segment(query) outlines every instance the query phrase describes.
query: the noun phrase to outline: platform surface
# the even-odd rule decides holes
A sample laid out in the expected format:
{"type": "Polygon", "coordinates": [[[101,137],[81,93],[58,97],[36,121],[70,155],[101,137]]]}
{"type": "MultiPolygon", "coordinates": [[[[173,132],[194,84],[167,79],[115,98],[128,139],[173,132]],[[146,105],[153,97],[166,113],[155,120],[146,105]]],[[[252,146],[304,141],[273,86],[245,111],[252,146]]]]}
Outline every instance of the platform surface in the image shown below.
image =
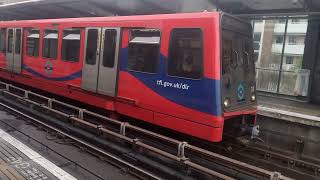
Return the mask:
{"type": "Polygon", "coordinates": [[[315,126],[320,127],[320,105],[313,104],[304,102],[300,102],[271,97],[267,97],[261,96],[258,100],[258,114],[270,117],[289,121],[306,125],[315,126]]]}
{"type": "Polygon", "coordinates": [[[48,160],[36,152],[31,149],[27,146],[1,129],[0,130],[0,180],[11,179],[18,179],[43,180],[47,179],[58,180],[72,180],[76,179],[71,175],[48,160]]]}

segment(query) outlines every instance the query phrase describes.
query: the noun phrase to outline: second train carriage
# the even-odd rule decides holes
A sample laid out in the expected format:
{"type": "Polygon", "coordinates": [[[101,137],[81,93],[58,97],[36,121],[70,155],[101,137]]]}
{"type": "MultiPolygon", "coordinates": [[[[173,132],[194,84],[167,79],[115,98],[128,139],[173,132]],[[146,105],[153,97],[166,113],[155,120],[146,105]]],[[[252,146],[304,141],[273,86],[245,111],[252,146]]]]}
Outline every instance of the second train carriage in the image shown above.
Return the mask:
{"type": "Polygon", "coordinates": [[[0,77],[12,81],[30,86],[105,109],[112,114],[119,114],[126,115],[203,139],[215,142],[221,141],[224,131],[233,132],[246,129],[253,125],[255,121],[256,106],[255,97],[255,82],[252,43],[252,32],[250,24],[219,12],[205,12],[199,13],[135,16],[87,18],[19,21],[0,22],[0,77]]]}

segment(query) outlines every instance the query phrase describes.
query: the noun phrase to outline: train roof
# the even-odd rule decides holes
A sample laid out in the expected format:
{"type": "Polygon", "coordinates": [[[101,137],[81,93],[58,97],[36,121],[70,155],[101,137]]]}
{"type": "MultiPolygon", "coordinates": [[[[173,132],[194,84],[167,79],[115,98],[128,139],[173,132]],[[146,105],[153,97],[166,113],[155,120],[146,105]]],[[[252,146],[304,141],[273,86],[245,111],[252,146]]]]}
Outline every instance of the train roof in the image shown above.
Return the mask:
{"type": "Polygon", "coordinates": [[[73,18],[51,19],[28,20],[10,21],[2,21],[0,22],[0,26],[4,27],[5,26],[15,26],[19,25],[20,27],[31,26],[29,25],[40,24],[51,24],[70,23],[74,24],[85,23],[89,23],[110,22],[117,22],[138,21],[146,21],[159,20],[157,21],[172,19],[192,19],[211,18],[218,17],[221,12],[199,12],[195,13],[186,13],[168,14],[146,15],[123,16],[101,17],[89,17],[73,18]]]}

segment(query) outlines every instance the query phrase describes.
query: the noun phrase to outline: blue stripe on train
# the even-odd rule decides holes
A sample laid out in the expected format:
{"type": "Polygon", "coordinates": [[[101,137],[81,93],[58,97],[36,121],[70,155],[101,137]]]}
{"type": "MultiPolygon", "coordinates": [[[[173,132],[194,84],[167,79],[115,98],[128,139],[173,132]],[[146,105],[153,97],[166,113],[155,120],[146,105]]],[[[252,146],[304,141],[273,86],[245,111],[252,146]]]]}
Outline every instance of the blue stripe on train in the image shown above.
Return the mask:
{"type": "Polygon", "coordinates": [[[146,86],[161,96],[177,104],[206,113],[211,114],[217,116],[221,116],[221,103],[220,80],[216,80],[205,78],[198,80],[187,79],[168,76],[166,72],[165,65],[167,60],[165,56],[160,55],[160,60],[158,71],[158,73],[154,74],[145,73],[130,71],[127,70],[128,48],[123,48],[120,52],[120,70],[130,73],[132,75],[140,81],[146,86]],[[163,82],[172,83],[173,87],[169,85],[165,87],[163,82]],[[181,86],[183,85],[186,85],[183,89],[181,86]],[[187,89],[186,86],[189,86],[187,89]]]}
{"type": "Polygon", "coordinates": [[[79,71],[69,75],[61,77],[48,77],[42,74],[37,72],[31,68],[25,65],[23,65],[23,69],[35,76],[48,80],[59,81],[67,81],[72,80],[78,78],[82,76],[82,70],[79,71]]]}
{"type": "MultiPolygon", "coordinates": [[[[154,74],[143,73],[130,71],[127,70],[128,48],[123,48],[120,52],[120,70],[125,71],[129,73],[139,80],[145,85],[152,90],[161,96],[177,104],[206,113],[211,114],[217,116],[221,116],[221,106],[220,99],[221,95],[220,88],[220,81],[206,78],[200,80],[196,80],[173,77],[168,76],[165,69],[166,59],[164,55],[160,55],[160,65],[158,73],[154,74]],[[173,87],[169,86],[165,87],[163,83],[171,83],[173,87]]],[[[23,68],[30,73],[35,76],[40,77],[47,80],[60,81],[65,81],[72,80],[78,78],[82,76],[82,72],[81,70],[67,76],[59,77],[48,77],[44,75],[37,72],[24,64],[23,68]]]]}

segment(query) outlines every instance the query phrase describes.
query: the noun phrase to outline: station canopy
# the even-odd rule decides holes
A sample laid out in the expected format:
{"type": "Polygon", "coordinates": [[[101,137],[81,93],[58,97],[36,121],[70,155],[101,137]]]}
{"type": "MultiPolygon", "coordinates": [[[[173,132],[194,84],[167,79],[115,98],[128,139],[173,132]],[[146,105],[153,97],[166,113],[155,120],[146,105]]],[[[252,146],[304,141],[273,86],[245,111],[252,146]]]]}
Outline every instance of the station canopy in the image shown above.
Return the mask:
{"type": "Polygon", "coordinates": [[[187,12],[195,12],[221,10],[235,14],[245,14],[249,15],[260,14],[287,13],[299,14],[319,12],[320,10],[320,0],[34,0],[22,1],[14,0],[18,2],[0,5],[0,20],[14,20],[37,19],[59,18],[80,17],[111,16],[153,14],[187,12]]]}

